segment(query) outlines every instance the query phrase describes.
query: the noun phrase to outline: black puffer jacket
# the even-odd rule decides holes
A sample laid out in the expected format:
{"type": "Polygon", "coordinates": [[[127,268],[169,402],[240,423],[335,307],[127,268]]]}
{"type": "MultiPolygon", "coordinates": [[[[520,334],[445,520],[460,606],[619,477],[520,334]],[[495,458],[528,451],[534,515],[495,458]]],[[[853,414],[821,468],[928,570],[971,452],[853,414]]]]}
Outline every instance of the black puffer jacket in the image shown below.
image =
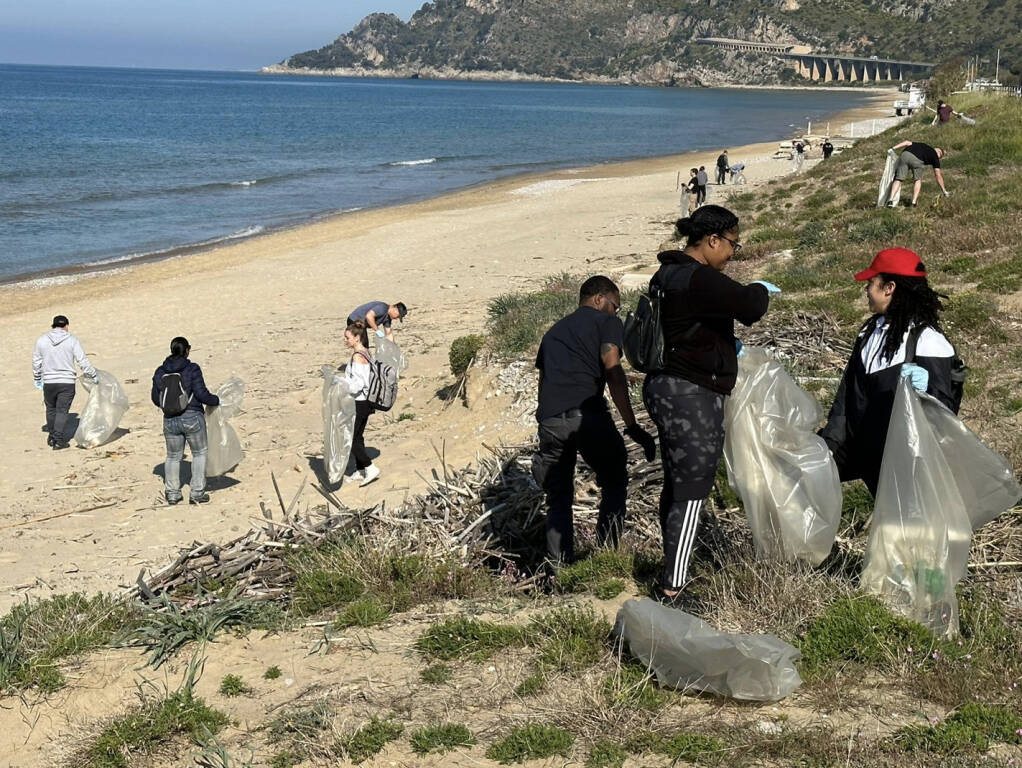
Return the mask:
{"type": "Polygon", "coordinates": [[[180,373],[185,391],[192,395],[187,410],[196,410],[203,413],[203,405],[216,406],[220,404],[218,396],[209,392],[205,384],[200,366],[184,357],[168,356],[162,365],[156,369],[153,378],[151,397],[153,404],[159,407],[160,403],[161,381],[163,376],[168,373],[180,373]]]}
{"type": "Polygon", "coordinates": [[[657,256],[662,265],[650,283],[664,287],[665,295],[662,305],[662,321],[664,330],[666,372],[725,395],[730,394],[736,382],[738,365],[735,344],[734,324],[736,320],[747,326],[759,320],[768,309],[768,296],[766,288],[759,284],[742,285],[713,268],[697,261],[682,251],[664,251],[657,256]]]}

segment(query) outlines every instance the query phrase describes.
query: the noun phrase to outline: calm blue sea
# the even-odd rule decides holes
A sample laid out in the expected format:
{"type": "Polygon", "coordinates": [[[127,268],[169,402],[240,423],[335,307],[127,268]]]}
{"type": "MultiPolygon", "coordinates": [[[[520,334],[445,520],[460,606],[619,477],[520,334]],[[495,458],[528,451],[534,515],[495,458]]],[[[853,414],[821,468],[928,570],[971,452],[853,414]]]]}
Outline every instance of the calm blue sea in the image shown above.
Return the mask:
{"type": "Polygon", "coordinates": [[[300,223],[331,213],[422,198],[511,174],[782,138],[796,125],[863,103],[865,93],[825,92],[665,89],[548,84],[481,83],[267,76],[250,73],[45,67],[0,65],[0,281],[91,264],[165,254],[300,223]]]}

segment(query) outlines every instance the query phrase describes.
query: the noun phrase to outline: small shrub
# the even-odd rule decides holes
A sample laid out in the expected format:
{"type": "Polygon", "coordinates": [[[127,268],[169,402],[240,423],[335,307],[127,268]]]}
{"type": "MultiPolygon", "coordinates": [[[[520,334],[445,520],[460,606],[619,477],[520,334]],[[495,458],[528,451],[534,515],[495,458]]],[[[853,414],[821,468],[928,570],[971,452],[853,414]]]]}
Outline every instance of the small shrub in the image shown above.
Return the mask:
{"type": "Polygon", "coordinates": [[[267,680],[273,680],[277,679],[281,677],[282,673],[279,667],[275,665],[268,668],[263,674],[263,678],[267,680]]]}
{"type": "Polygon", "coordinates": [[[342,629],[354,626],[363,627],[374,626],[383,622],[390,616],[390,610],[375,597],[366,597],[358,599],[344,607],[334,624],[336,628],[342,629]]]}
{"type": "Polygon", "coordinates": [[[554,725],[531,724],[513,729],[507,736],[495,742],[487,749],[486,757],[502,764],[508,764],[552,757],[556,755],[567,757],[574,742],[574,735],[554,725]]]}
{"type": "Polygon", "coordinates": [[[458,659],[484,660],[502,649],[522,644],[524,639],[521,630],[517,627],[463,617],[457,617],[430,627],[416,642],[416,649],[425,656],[447,661],[458,659]]]}
{"type": "Polygon", "coordinates": [[[326,702],[321,701],[309,705],[283,711],[269,724],[267,739],[272,744],[292,742],[313,742],[318,740],[320,734],[330,727],[331,717],[330,708],[326,702]]]}
{"type": "Polygon", "coordinates": [[[288,750],[284,750],[274,754],[270,762],[271,768],[293,768],[301,763],[305,759],[304,755],[299,753],[288,750]]]}
{"type": "Polygon", "coordinates": [[[438,663],[429,666],[422,670],[419,675],[421,681],[433,685],[439,685],[447,683],[453,678],[453,672],[448,665],[442,663],[438,663]]]}
{"type": "Polygon", "coordinates": [[[487,341],[485,336],[472,334],[456,338],[451,344],[449,352],[449,361],[451,373],[455,376],[459,377],[465,374],[471,364],[487,341]]]}
{"type": "Polygon", "coordinates": [[[542,335],[554,322],[577,309],[579,281],[566,274],[550,280],[544,290],[534,293],[514,293],[504,294],[492,300],[489,305],[487,326],[491,333],[491,347],[501,357],[513,357],[521,354],[537,343],[542,335]]]}
{"type": "Polygon", "coordinates": [[[424,727],[414,732],[410,738],[411,747],[416,754],[423,755],[430,753],[444,753],[458,747],[466,747],[474,745],[476,741],[474,735],[464,724],[447,723],[424,727]]]}
{"type": "Polygon", "coordinates": [[[357,764],[379,753],[387,743],[397,739],[403,731],[403,726],[388,720],[381,720],[374,717],[366,724],[351,734],[343,743],[343,748],[353,762],[357,764]]]}
{"type": "Polygon", "coordinates": [[[545,688],[546,682],[546,677],[542,670],[536,670],[525,677],[515,688],[515,694],[520,697],[524,698],[538,694],[545,688]]]}
{"type": "Polygon", "coordinates": [[[594,744],[585,763],[585,768],[621,768],[627,758],[627,751],[619,744],[604,740],[594,744]]]}
{"type": "Polygon", "coordinates": [[[903,217],[899,211],[882,209],[862,220],[848,224],[847,236],[849,241],[855,243],[881,243],[885,244],[912,232],[915,226],[912,219],[903,217]]]}
{"type": "Polygon", "coordinates": [[[600,600],[609,600],[614,598],[621,594],[626,588],[626,583],[621,579],[614,578],[606,581],[597,587],[595,594],[600,600]]]}
{"type": "Polygon", "coordinates": [[[247,696],[253,692],[251,688],[245,684],[241,677],[233,674],[227,674],[221,681],[219,688],[220,694],[230,697],[247,696]]]}
{"type": "Polygon", "coordinates": [[[561,671],[576,674],[593,665],[607,653],[611,625],[602,615],[598,615],[591,606],[566,606],[532,618],[526,630],[530,642],[539,646],[541,663],[561,671]]]}
{"type": "Polygon", "coordinates": [[[359,580],[351,576],[324,568],[320,568],[299,573],[293,589],[295,607],[304,615],[313,615],[328,609],[352,602],[363,594],[365,587],[359,580]]]}

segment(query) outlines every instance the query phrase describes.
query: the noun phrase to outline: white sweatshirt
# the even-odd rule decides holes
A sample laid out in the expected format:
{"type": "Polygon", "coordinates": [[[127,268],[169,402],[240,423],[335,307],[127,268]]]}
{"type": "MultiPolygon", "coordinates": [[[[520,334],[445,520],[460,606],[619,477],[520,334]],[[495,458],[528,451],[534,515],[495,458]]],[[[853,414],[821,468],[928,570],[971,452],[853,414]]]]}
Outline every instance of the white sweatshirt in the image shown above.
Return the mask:
{"type": "Polygon", "coordinates": [[[75,361],[85,376],[94,377],[96,372],[84,352],[78,339],[63,328],[55,328],[37,339],[33,355],[33,376],[35,381],[41,381],[45,384],[74,383],[76,379],[75,361]]]}
{"type": "Polygon", "coordinates": [[[345,370],[345,375],[349,385],[349,390],[353,395],[356,401],[366,401],[370,379],[370,366],[360,354],[354,354],[351,359],[345,370]]]}

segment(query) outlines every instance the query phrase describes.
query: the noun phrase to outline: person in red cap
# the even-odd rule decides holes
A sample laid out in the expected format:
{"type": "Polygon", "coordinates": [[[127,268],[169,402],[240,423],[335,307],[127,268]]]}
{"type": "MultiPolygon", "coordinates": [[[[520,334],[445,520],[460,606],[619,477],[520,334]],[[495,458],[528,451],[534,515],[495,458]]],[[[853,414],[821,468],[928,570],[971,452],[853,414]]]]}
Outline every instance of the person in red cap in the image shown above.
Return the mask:
{"type": "Polygon", "coordinates": [[[931,394],[956,413],[961,401],[962,381],[955,371],[955,350],[939,327],[940,297],[929,285],[925,267],[916,253],[903,247],[881,250],[868,268],[855,274],[855,279],[866,283],[865,292],[872,315],[860,329],[825,426],[820,433],[831,449],[843,481],[862,479],[872,494],[876,495],[887,432],[899,376],[909,377],[917,390],[931,394]]]}

